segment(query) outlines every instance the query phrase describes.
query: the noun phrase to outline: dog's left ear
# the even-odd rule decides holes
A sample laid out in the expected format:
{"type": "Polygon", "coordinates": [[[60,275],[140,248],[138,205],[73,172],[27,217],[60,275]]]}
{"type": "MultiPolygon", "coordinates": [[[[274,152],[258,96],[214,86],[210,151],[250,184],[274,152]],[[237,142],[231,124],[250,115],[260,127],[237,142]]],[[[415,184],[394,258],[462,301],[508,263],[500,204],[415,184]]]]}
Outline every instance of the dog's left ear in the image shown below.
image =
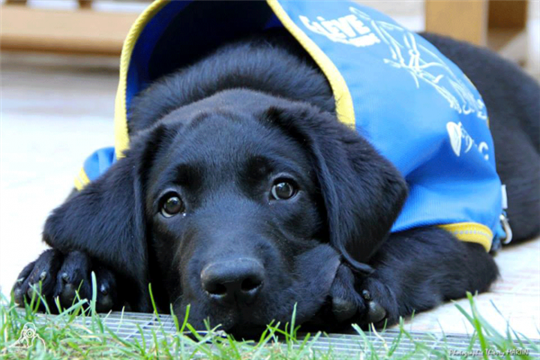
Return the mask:
{"type": "Polygon", "coordinates": [[[361,272],[370,272],[371,268],[365,264],[385,240],[406,199],[407,193],[407,184],[397,169],[356,132],[336,120],[335,116],[311,106],[292,103],[285,106],[281,105],[265,110],[263,117],[280,127],[304,146],[312,158],[326,208],[329,230],[330,244],[339,251],[347,262],[361,272]]]}

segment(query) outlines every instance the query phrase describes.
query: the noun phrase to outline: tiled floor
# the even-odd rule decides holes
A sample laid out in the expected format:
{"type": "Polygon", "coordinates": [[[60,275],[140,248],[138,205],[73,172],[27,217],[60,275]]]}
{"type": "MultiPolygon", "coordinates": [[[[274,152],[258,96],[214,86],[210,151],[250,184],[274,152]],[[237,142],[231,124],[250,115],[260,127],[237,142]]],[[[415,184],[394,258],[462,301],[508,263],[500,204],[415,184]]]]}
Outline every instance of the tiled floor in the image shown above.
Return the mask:
{"type": "MultiPolygon", "coordinates": [[[[0,291],[7,295],[19,271],[45,248],[40,241],[40,234],[44,220],[52,209],[61,203],[71,190],[74,178],[87,155],[97,148],[111,145],[113,140],[113,106],[117,81],[116,74],[116,61],[82,58],[38,58],[3,53],[2,62],[0,165],[0,291]]],[[[496,257],[501,270],[501,279],[490,293],[480,295],[477,300],[480,311],[499,331],[504,331],[508,320],[514,329],[535,338],[540,338],[540,238],[525,244],[506,249],[496,257]]],[[[407,326],[416,331],[444,331],[448,333],[466,333],[472,331],[454,305],[450,303],[430,312],[417,315],[407,326]]],[[[466,300],[459,300],[459,304],[468,309],[466,300]]]]}
{"type": "MultiPolygon", "coordinates": [[[[509,324],[516,332],[525,334],[530,338],[540,339],[540,238],[523,244],[506,248],[495,257],[502,275],[490,292],[478,295],[476,299],[476,305],[483,317],[501,333],[505,333],[509,324]]],[[[416,331],[428,331],[432,332],[443,331],[447,333],[472,333],[472,326],[460,312],[455,305],[456,303],[466,310],[470,310],[470,305],[467,299],[463,299],[443,305],[432,311],[419,314],[406,322],[407,328],[416,331]]]]}

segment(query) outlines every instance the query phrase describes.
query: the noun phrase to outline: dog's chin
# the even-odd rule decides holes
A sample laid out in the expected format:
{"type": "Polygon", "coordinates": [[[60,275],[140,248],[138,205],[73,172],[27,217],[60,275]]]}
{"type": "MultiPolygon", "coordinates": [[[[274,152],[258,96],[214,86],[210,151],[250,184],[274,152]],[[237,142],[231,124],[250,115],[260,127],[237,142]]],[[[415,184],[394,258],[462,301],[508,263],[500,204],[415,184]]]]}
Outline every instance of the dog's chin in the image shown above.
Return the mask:
{"type": "MultiPolygon", "coordinates": [[[[215,328],[222,330],[237,337],[246,338],[260,335],[270,324],[282,326],[291,322],[293,315],[295,324],[299,325],[308,321],[317,315],[323,305],[327,302],[330,291],[337,269],[340,264],[340,255],[331,247],[325,244],[321,244],[299,256],[296,260],[294,277],[286,288],[279,288],[279,284],[273,284],[273,288],[262,292],[254,303],[245,307],[231,307],[227,308],[215,305],[208,301],[190,301],[188,321],[195,329],[204,331],[215,328]]],[[[187,312],[188,303],[181,302],[175,305],[175,313],[182,322],[187,312]]]]}

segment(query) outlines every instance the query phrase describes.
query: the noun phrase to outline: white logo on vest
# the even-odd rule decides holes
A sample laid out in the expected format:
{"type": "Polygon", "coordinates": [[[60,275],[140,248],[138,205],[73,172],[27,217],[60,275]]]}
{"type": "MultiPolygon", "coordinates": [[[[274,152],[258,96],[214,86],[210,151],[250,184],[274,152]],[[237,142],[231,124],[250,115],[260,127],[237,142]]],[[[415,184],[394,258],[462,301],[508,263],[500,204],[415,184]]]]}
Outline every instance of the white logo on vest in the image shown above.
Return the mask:
{"type": "Polygon", "coordinates": [[[306,27],[313,32],[325,36],[332,41],[360,47],[370,46],[380,42],[380,40],[362,21],[358,19],[356,15],[352,14],[335,19],[327,20],[319,16],[317,18],[318,21],[310,21],[307,17],[299,15],[299,18],[306,27]]]}
{"type": "Polygon", "coordinates": [[[468,153],[473,146],[476,146],[478,151],[482,154],[485,160],[489,160],[489,155],[486,153],[489,148],[486,142],[482,142],[477,146],[471,136],[467,132],[464,128],[462,123],[457,124],[453,122],[448,122],[446,126],[448,133],[450,141],[451,146],[456,156],[460,157],[462,146],[462,141],[465,148],[463,154],[468,153]]]}
{"type": "Polygon", "coordinates": [[[374,19],[368,14],[354,7],[349,7],[350,14],[335,19],[327,20],[319,16],[315,22],[300,14],[299,18],[308,30],[326,37],[332,41],[362,48],[368,47],[382,42],[388,46],[390,57],[381,59],[384,63],[396,68],[406,70],[411,76],[418,90],[423,82],[433,88],[448,102],[449,106],[460,114],[466,114],[475,113],[476,117],[487,122],[487,113],[482,99],[476,97],[469,87],[475,87],[467,77],[463,79],[455,74],[447,63],[438,54],[422,44],[417,42],[417,35],[394,23],[374,19]]]}

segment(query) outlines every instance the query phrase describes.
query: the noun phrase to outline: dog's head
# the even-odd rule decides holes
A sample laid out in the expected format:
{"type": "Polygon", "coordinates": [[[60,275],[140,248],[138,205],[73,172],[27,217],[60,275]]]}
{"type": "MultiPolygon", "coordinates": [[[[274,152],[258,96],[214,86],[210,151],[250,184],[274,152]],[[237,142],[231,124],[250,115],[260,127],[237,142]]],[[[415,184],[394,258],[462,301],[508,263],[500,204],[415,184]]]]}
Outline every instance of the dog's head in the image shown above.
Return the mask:
{"type": "Polygon", "coordinates": [[[354,131],[339,123],[334,116],[308,104],[288,101],[249,90],[228,90],[171,112],[149,128],[135,134],[126,156],[101,177],[55,211],[46,224],[45,240],[62,251],[81,250],[103,261],[132,284],[132,304],[141,310],[148,310],[147,285],[151,281],[158,303],[167,311],[171,302],[176,314],[182,317],[190,304],[190,322],[200,328],[204,319],[233,332],[262,327],[273,320],[284,322],[289,321],[296,303],[296,322],[301,323],[312,318],[325,302],[338,265],[343,262],[361,272],[370,271],[365,263],[384,240],[405,199],[407,186],[397,170],[354,131]]]}

